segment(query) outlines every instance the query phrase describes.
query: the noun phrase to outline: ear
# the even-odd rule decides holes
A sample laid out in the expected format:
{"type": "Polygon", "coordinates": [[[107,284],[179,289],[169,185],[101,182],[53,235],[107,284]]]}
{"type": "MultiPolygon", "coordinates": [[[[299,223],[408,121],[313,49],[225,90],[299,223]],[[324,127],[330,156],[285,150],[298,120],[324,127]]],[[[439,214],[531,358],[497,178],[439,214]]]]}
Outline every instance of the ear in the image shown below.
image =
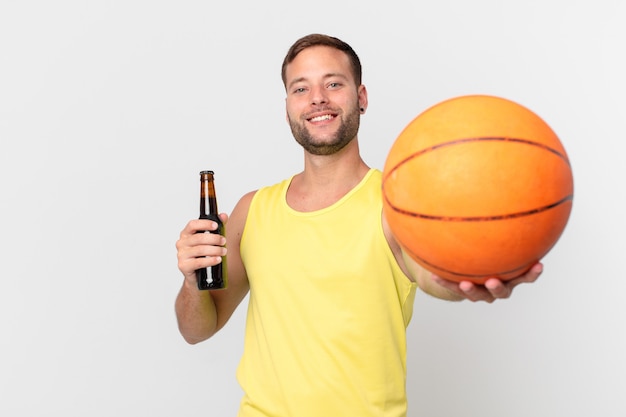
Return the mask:
{"type": "Polygon", "coordinates": [[[361,113],[365,113],[366,110],[368,106],[368,102],[367,91],[365,85],[361,84],[358,88],[358,102],[360,110],[361,113]]]}

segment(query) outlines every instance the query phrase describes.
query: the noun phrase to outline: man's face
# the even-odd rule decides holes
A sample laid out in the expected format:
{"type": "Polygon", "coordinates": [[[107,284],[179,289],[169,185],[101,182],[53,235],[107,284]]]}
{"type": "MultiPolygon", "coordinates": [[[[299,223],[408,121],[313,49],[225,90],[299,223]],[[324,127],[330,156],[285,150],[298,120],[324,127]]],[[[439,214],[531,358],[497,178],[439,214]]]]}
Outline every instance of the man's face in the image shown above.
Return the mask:
{"type": "Polygon", "coordinates": [[[333,48],[324,46],[316,46],[303,50],[286,68],[286,82],[287,96],[286,100],[287,118],[295,139],[309,153],[317,155],[329,155],[338,152],[357,136],[360,120],[360,107],[365,105],[367,99],[364,86],[356,86],[347,54],[333,48]]]}

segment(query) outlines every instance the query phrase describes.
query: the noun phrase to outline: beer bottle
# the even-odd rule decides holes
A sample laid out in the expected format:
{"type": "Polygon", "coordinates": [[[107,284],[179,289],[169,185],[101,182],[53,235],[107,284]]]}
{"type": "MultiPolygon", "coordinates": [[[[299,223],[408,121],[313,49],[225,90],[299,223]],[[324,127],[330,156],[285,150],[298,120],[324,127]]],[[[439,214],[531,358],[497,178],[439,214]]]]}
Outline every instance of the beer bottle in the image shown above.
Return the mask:
{"type": "MultiPolygon", "coordinates": [[[[200,178],[201,187],[200,192],[200,219],[208,219],[217,223],[218,227],[216,230],[203,232],[215,233],[224,235],[224,225],[218,215],[217,202],[214,184],[214,171],[200,171],[200,178]]],[[[222,262],[216,265],[196,270],[197,285],[199,290],[210,290],[226,288],[227,282],[227,278],[226,257],[223,257],[222,262]]]]}

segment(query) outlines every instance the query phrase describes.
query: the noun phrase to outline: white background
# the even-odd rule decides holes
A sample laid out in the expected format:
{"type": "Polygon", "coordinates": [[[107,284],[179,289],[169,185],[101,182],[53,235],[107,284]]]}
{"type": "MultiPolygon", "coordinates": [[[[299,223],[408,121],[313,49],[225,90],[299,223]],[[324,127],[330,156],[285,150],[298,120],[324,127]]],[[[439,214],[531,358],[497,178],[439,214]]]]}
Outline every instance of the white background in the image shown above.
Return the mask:
{"type": "Polygon", "coordinates": [[[387,151],[402,128],[425,108],[453,96],[477,93],[499,95],[524,104],[544,118],[558,134],[570,155],[575,177],[575,207],[560,241],[544,260],[546,271],[537,283],[519,288],[512,299],[493,304],[449,303],[418,295],[409,330],[408,386],[411,417],[495,416],[624,416],[626,283],[623,265],[625,224],[624,159],[626,3],[621,0],[475,0],[300,2],[182,1],[0,1],[0,416],[235,416],[241,392],[234,377],[243,338],[244,303],[226,328],[211,341],[189,347],[177,333],[173,305],[182,278],[177,270],[174,243],[186,221],[197,216],[199,170],[215,169],[220,210],[230,212],[242,194],[300,171],[303,158],[285,122],[280,65],[287,48],[299,37],[315,31],[335,35],[350,43],[361,57],[371,102],[359,136],[364,157],[371,166],[382,168],[387,151]]]}

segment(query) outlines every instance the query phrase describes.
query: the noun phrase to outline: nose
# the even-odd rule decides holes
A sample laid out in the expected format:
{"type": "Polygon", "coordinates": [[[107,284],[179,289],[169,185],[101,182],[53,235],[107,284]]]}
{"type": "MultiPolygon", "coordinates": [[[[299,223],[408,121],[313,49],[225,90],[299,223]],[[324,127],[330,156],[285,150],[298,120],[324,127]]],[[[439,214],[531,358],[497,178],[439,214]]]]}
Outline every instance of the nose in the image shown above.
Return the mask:
{"type": "Polygon", "coordinates": [[[328,102],[328,98],[326,89],[322,86],[316,86],[318,87],[313,87],[311,90],[311,94],[310,98],[311,100],[311,104],[314,105],[327,104],[328,102]]]}

